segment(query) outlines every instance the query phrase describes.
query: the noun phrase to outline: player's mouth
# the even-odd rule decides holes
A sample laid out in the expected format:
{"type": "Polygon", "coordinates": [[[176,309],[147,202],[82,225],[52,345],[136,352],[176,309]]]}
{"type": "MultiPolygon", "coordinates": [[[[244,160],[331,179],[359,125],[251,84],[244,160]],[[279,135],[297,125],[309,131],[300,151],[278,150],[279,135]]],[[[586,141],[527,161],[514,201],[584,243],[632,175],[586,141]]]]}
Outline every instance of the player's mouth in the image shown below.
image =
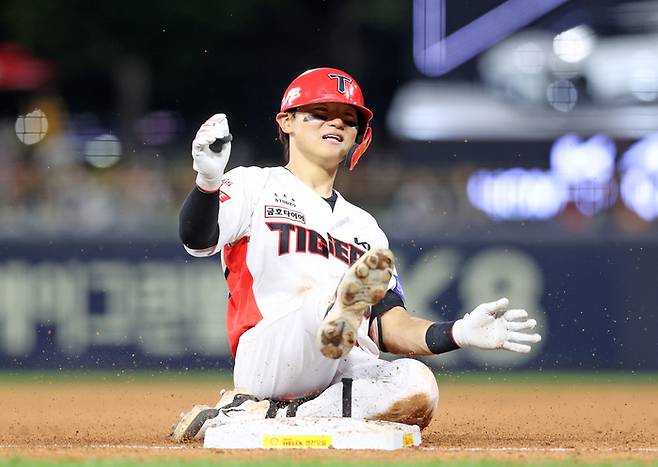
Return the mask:
{"type": "Polygon", "coordinates": [[[331,133],[327,134],[322,137],[324,140],[335,141],[339,143],[343,141],[343,137],[341,135],[334,133],[331,133]]]}

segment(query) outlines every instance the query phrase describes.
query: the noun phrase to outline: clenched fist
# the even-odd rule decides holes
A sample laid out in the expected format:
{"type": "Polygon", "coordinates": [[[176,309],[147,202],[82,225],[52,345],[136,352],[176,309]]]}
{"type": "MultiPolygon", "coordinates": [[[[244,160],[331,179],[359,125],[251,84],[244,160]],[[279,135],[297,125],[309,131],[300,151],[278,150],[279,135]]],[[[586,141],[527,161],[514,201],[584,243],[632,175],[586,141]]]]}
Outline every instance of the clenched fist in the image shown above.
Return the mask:
{"type": "Polygon", "coordinates": [[[210,192],[219,190],[221,183],[221,179],[229,159],[231,149],[230,134],[226,115],[221,113],[214,115],[205,122],[198,130],[192,144],[193,169],[197,172],[196,183],[198,187],[205,191],[210,192]],[[210,147],[215,141],[224,139],[228,141],[221,148],[220,152],[214,152],[210,147]]]}

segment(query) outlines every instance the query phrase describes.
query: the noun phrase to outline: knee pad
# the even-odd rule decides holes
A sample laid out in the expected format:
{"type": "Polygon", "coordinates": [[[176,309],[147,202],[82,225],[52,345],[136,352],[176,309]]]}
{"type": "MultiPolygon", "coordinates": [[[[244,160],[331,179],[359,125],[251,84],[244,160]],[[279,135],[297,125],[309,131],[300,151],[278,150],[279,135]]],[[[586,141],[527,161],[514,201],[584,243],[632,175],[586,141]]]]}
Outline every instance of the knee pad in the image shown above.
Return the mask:
{"type": "Polygon", "coordinates": [[[439,399],[439,389],[435,375],[429,367],[420,361],[413,359],[406,358],[398,361],[405,371],[403,371],[405,380],[405,384],[409,387],[410,392],[422,392],[426,394],[432,403],[435,410],[438,405],[439,399]]]}
{"type": "Polygon", "coordinates": [[[402,390],[400,399],[394,405],[397,416],[397,421],[404,423],[417,425],[421,428],[426,427],[431,421],[438,406],[439,398],[439,390],[435,376],[428,366],[417,360],[406,358],[394,361],[400,370],[396,378],[402,390]]]}

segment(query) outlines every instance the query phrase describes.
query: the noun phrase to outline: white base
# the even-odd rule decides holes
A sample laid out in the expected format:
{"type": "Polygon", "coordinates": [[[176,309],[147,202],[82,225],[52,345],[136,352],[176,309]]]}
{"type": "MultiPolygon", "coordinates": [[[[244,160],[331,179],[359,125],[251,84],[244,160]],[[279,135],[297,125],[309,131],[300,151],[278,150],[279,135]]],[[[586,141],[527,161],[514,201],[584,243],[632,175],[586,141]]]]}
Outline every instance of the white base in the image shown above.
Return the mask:
{"type": "Polygon", "coordinates": [[[361,420],[349,418],[303,417],[244,421],[211,427],[206,430],[204,441],[204,448],[227,449],[355,449],[392,450],[421,445],[420,430],[418,426],[390,422],[361,420]]]}

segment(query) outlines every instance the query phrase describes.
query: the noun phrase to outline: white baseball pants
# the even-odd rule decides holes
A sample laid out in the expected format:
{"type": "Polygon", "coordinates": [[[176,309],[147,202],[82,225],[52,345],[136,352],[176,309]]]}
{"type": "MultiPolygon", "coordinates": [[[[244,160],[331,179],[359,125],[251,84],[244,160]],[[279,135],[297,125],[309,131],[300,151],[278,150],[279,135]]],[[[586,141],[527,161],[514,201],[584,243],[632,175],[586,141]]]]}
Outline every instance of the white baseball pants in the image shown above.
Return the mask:
{"type": "Polygon", "coordinates": [[[292,399],[318,395],[314,399],[299,405],[296,416],[316,416],[339,417],[344,415],[346,404],[350,407],[350,416],[355,418],[385,420],[425,426],[429,423],[438,405],[439,391],[435,377],[429,368],[418,360],[403,358],[390,362],[382,360],[356,345],[345,358],[337,360],[328,359],[321,354],[316,345],[316,333],[326,310],[319,300],[313,301],[306,300],[306,306],[276,319],[265,319],[242,335],[235,358],[234,383],[236,388],[259,398],[292,399]],[[351,396],[350,401],[344,399],[351,396]]]}

